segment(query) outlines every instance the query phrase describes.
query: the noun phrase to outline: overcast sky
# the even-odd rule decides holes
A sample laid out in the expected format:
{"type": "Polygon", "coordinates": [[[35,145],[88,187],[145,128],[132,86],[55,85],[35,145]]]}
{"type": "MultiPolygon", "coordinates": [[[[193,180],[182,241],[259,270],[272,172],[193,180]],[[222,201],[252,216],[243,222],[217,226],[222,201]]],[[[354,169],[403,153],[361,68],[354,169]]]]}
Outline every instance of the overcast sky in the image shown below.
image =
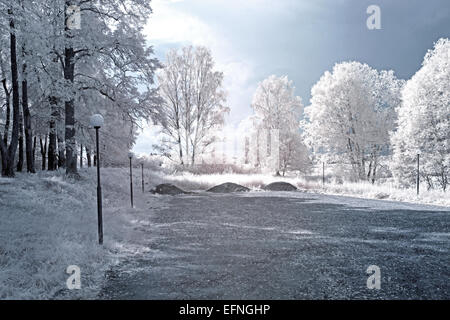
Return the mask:
{"type": "MultiPolygon", "coordinates": [[[[419,69],[425,54],[440,37],[450,37],[450,0],[444,0],[257,0],[152,0],[153,14],[149,20],[145,32],[159,59],[164,62],[167,50],[189,44],[206,46],[210,48],[216,63],[216,69],[225,72],[225,88],[228,92],[228,105],[232,109],[227,119],[227,130],[237,127],[240,121],[251,114],[250,104],[257,84],[271,74],[288,76],[294,83],[297,95],[302,97],[304,105],[309,105],[311,88],[326,70],[331,70],[336,62],[355,60],[366,63],[377,69],[393,69],[399,78],[408,79],[419,69]],[[365,23],[369,16],[366,12],[368,5],[378,5],[381,10],[381,30],[369,30],[365,23]]],[[[150,153],[156,130],[150,127],[145,129],[138,139],[134,151],[138,153],[150,153]]]]}

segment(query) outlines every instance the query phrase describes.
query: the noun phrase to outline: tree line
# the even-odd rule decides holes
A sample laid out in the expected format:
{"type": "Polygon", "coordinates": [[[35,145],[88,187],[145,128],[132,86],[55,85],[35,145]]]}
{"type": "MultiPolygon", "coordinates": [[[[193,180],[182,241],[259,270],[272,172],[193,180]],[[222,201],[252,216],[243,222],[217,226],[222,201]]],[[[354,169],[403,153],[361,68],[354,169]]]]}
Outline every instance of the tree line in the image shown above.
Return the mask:
{"type": "Polygon", "coordinates": [[[155,105],[159,100],[154,83],[154,74],[160,63],[153,55],[153,49],[145,41],[142,30],[151,12],[149,1],[143,0],[126,1],[116,0],[95,1],[91,0],[42,0],[36,1],[14,0],[0,0],[0,66],[2,89],[0,94],[1,104],[0,127],[3,131],[0,146],[3,176],[13,177],[15,171],[21,171],[25,162],[27,172],[36,172],[35,161],[38,140],[43,160],[42,166],[51,171],[63,166],[68,175],[77,176],[77,160],[85,151],[89,163],[93,152],[93,134],[89,127],[88,118],[95,113],[101,113],[105,119],[101,156],[107,161],[116,161],[117,155],[132,146],[142,121],[155,116],[155,105]]]}
{"type": "Polygon", "coordinates": [[[301,98],[295,95],[293,83],[285,76],[278,77],[273,75],[260,82],[254,94],[251,106],[254,113],[240,124],[246,130],[243,164],[250,164],[262,170],[284,175],[288,171],[310,172],[312,165],[326,163],[332,165],[334,173],[354,181],[369,181],[373,183],[381,177],[388,178],[393,177],[398,185],[408,187],[416,184],[417,170],[417,158],[420,157],[420,176],[429,189],[437,187],[445,191],[449,183],[450,165],[450,45],[449,39],[440,39],[426,55],[421,67],[412,78],[406,81],[396,77],[393,71],[379,71],[366,64],[355,61],[336,63],[331,71],[326,71],[312,88],[310,104],[304,108],[301,98]],[[273,143],[277,143],[276,162],[268,150],[273,150],[273,143]],[[272,131],[278,139],[270,136],[272,131]]]}
{"type": "MultiPolygon", "coordinates": [[[[295,87],[287,76],[270,76],[258,84],[251,105],[254,114],[242,121],[244,145],[242,165],[250,165],[258,169],[284,175],[288,171],[309,172],[314,164],[325,163],[336,165],[336,170],[341,170],[346,178],[355,181],[367,180],[373,183],[381,177],[388,178],[393,177],[400,186],[412,186],[416,180],[416,157],[420,154],[421,176],[429,188],[439,187],[446,191],[450,167],[450,40],[441,38],[426,55],[419,71],[409,80],[398,79],[393,71],[377,70],[366,64],[355,61],[336,63],[331,71],[326,71],[312,88],[310,104],[304,108],[301,97],[295,95],[295,87]]],[[[165,66],[158,75],[162,104],[158,106],[159,123],[162,127],[161,144],[157,146],[162,153],[182,166],[192,166],[207,153],[214,153],[215,143],[220,141],[218,134],[224,123],[224,116],[228,111],[222,84],[223,74],[213,70],[213,60],[208,49],[201,47],[187,47],[168,52],[165,66]]]]}
{"type": "Polygon", "coordinates": [[[385,159],[388,175],[392,175],[398,184],[407,187],[416,183],[418,153],[420,158],[420,175],[430,189],[438,187],[445,191],[449,183],[450,161],[450,40],[441,38],[426,55],[421,67],[412,78],[406,81],[397,79],[392,71],[378,71],[360,62],[347,62],[336,64],[331,72],[326,72],[312,89],[311,105],[305,108],[305,118],[302,122],[303,135],[314,156],[323,161],[332,162],[351,163],[351,174],[354,179],[375,181],[381,158],[385,159]]]}
{"type": "MultiPolygon", "coordinates": [[[[106,120],[102,131],[101,156],[107,163],[114,164],[124,158],[123,151],[132,148],[142,121],[149,120],[161,127],[161,141],[154,148],[180,166],[193,166],[220,141],[219,136],[229,109],[223,84],[224,74],[216,69],[209,48],[189,46],[168,52],[165,63],[161,64],[154,56],[152,47],[146,43],[142,30],[151,12],[149,1],[95,0],[0,0],[0,97],[1,103],[0,126],[1,131],[0,150],[3,176],[14,176],[15,171],[35,172],[36,149],[41,150],[42,169],[53,170],[64,167],[68,175],[77,176],[77,159],[82,160],[84,151],[89,164],[94,153],[93,133],[87,121],[92,114],[101,113],[106,120]]],[[[266,167],[280,175],[293,170],[306,172],[317,162],[348,164],[350,170],[346,173],[354,180],[368,180],[374,183],[380,176],[381,167],[401,185],[408,186],[415,182],[415,158],[420,153],[422,167],[421,174],[429,188],[447,188],[450,164],[450,56],[450,40],[441,38],[426,55],[420,69],[410,80],[397,79],[393,71],[380,71],[357,61],[337,63],[331,71],[326,71],[312,88],[310,104],[304,108],[301,98],[295,95],[293,83],[286,77],[271,76],[258,84],[251,104],[254,114],[244,121],[248,127],[245,137],[244,164],[250,163],[259,168],[266,167]],[[272,161],[274,156],[253,151],[271,143],[277,143],[276,161],[272,161]],[[247,140],[253,135],[258,136],[254,145],[247,140]],[[277,139],[265,135],[276,131],[277,139]]]]}

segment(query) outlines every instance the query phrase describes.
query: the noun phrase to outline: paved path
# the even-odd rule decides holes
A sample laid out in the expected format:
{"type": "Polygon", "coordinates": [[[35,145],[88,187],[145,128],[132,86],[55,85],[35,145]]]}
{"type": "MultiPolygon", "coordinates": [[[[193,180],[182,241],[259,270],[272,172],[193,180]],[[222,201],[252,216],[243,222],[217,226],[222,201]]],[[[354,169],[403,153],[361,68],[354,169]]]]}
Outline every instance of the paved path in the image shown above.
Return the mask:
{"type": "MultiPolygon", "coordinates": [[[[450,211],[439,211],[432,207],[391,204],[385,201],[358,200],[351,198],[295,193],[281,193],[265,194],[252,193],[244,195],[209,195],[204,194],[166,198],[165,206],[153,208],[146,221],[138,226],[140,244],[148,247],[148,252],[130,256],[107,274],[107,280],[100,297],[106,299],[377,299],[450,299],[450,211]],[[368,276],[365,271],[370,264],[381,268],[381,290],[368,290],[366,283],[368,276]]],[[[148,204],[150,208],[154,196],[149,196],[148,204]]]]}

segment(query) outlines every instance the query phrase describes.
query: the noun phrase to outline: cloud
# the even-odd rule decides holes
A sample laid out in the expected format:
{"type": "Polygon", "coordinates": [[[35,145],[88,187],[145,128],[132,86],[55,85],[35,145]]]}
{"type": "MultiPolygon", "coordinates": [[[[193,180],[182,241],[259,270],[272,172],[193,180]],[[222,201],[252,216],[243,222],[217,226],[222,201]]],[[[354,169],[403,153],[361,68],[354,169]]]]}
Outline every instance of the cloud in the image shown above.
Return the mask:
{"type": "Polygon", "coordinates": [[[151,15],[144,31],[147,36],[147,39],[153,42],[161,42],[182,43],[189,42],[194,45],[209,45],[215,41],[215,35],[209,26],[196,17],[184,12],[180,9],[177,8],[177,4],[183,2],[179,0],[154,0],[152,3],[153,14],[151,15]]]}
{"type": "Polygon", "coordinates": [[[226,118],[228,127],[236,128],[240,120],[252,114],[250,105],[257,83],[273,73],[279,76],[286,74],[294,81],[297,95],[301,96],[306,105],[309,101],[311,88],[324,72],[331,69],[336,62],[352,60],[362,61],[378,69],[394,69],[398,77],[406,79],[413,75],[419,67],[426,52],[439,37],[447,37],[450,25],[448,0],[436,0],[429,2],[418,0],[378,0],[382,13],[382,29],[375,33],[366,28],[366,9],[372,0],[351,1],[347,0],[281,0],[277,1],[263,0],[152,0],[153,13],[145,30],[149,41],[154,47],[158,57],[162,60],[168,48],[178,48],[188,44],[206,46],[210,48],[216,63],[216,70],[225,72],[224,85],[228,93],[228,103],[232,113],[226,118]],[[414,33],[414,41],[404,41],[414,33]]]}
{"type": "MultiPolygon", "coordinates": [[[[144,30],[148,41],[155,46],[156,51],[160,48],[180,48],[185,45],[207,46],[211,51],[215,61],[215,69],[224,73],[224,88],[227,92],[227,105],[231,110],[230,114],[226,119],[227,123],[233,128],[238,125],[239,121],[251,113],[250,104],[255,87],[252,81],[254,77],[254,67],[252,61],[241,55],[239,51],[220,29],[214,28],[211,25],[185,9],[185,3],[181,0],[153,0],[152,4],[153,12],[144,30]]],[[[137,152],[151,152],[151,147],[157,140],[156,134],[158,130],[153,129],[153,126],[146,126],[139,137],[133,150],[137,152]]],[[[213,6],[226,6],[226,3],[215,2],[213,6]]],[[[164,60],[164,55],[159,58],[164,60]]]]}
{"type": "Polygon", "coordinates": [[[133,152],[138,156],[150,154],[153,150],[153,145],[158,143],[159,137],[160,127],[153,125],[145,125],[136,142],[133,148],[133,152]]]}

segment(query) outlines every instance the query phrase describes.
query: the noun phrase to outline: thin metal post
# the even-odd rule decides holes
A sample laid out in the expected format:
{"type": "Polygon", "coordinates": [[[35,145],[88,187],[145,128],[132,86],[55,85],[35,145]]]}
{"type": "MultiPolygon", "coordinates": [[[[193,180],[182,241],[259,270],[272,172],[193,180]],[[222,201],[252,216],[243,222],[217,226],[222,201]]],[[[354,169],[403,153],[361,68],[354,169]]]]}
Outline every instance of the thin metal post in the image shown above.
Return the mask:
{"type": "Polygon", "coordinates": [[[417,187],[417,195],[419,195],[420,179],[420,170],[419,165],[420,159],[419,161],[420,157],[420,154],[417,154],[417,177],[416,181],[417,187]]]}
{"type": "Polygon", "coordinates": [[[98,217],[98,230],[99,244],[102,245],[103,243],[103,236],[102,215],[102,192],[101,188],[100,167],[100,163],[99,142],[99,127],[96,127],[96,137],[97,161],[97,183],[98,181],[97,190],[97,195],[98,217]]]}
{"type": "Polygon", "coordinates": [[[144,194],[144,165],[145,164],[141,163],[142,175],[142,191],[144,194]]]}
{"type": "Polygon", "coordinates": [[[325,164],[323,161],[322,176],[322,183],[324,187],[325,181],[325,172],[324,174],[325,170],[325,164]]]}
{"type": "Polygon", "coordinates": [[[134,207],[133,202],[133,191],[132,174],[132,159],[130,156],[130,193],[131,201],[131,205],[132,209],[134,207]]]}

